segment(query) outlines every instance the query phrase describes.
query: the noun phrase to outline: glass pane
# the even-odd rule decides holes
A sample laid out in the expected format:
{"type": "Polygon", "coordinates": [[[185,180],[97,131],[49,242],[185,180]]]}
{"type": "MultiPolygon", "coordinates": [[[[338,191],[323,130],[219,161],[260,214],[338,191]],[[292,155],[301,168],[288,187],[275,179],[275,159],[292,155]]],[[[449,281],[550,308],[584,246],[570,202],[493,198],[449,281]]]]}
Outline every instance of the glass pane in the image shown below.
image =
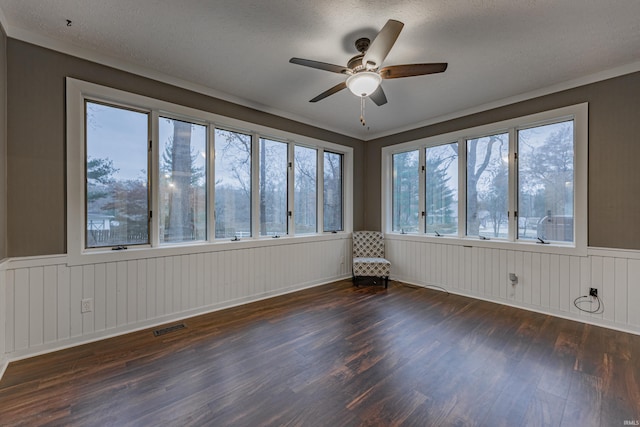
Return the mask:
{"type": "Polygon", "coordinates": [[[343,211],[342,182],[342,154],[324,151],[324,181],[323,196],[324,200],[323,207],[323,230],[326,232],[343,230],[343,211]]]}
{"type": "Polygon", "coordinates": [[[285,143],[264,139],[260,139],[260,174],[259,178],[260,192],[260,235],[265,236],[271,236],[287,234],[287,183],[288,145],[285,143]]]}
{"type": "Polygon", "coordinates": [[[168,118],[160,117],[159,122],[160,156],[159,213],[159,238],[161,243],[171,243],[206,240],[206,174],[207,130],[205,126],[168,118]]]}
{"type": "Polygon", "coordinates": [[[419,228],[418,224],[419,218],[419,153],[416,149],[416,151],[394,154],[392,158],[393,166],[393,194],[392,230],[395,232],[418,232],[419,228]]]}
{"type": "Polygon", "coordinates": [[[303,234],[316,233],[317,229],[317,221],[316,217],[317,213],[317,150],[299,146],[295,146],[294,171],[294,181],[295,185],[294,202],[295,234],[303,234]]]}
{"type": "Polygon", "coordinates": [[[123,245],[145,244],[149,243],[148,216],[148,131],[149,125],[148,114],[121,108],[86,101],[86,247],[99,247],[123,245]]]}
{"type": "Polygon", "coordinates": [[[566,121],[518,131],[518,213],[519,217],[518,237],[524,239],[533,239],[540,238],[546,240],[573,242],[574,164],[573,121],[566,121]]]}
{"type": "Polygon", "coordinates": [[[251,237],[251,136],[226,130],[216,129],[215,134],[215,238],[251,237]]]}
{"type": "Polygon", "coordinates": [[[426,148],[426,225],[425,229],[427,233],[448,235],[457,234],[458,224],[458,143],[450,144],[426,148]]]}
{"type": "Polygon", "coordinates": [[[467,235],[502,238],[508,238],[508,133],[467,140],[467,218],[466,231],[467,235]]]}

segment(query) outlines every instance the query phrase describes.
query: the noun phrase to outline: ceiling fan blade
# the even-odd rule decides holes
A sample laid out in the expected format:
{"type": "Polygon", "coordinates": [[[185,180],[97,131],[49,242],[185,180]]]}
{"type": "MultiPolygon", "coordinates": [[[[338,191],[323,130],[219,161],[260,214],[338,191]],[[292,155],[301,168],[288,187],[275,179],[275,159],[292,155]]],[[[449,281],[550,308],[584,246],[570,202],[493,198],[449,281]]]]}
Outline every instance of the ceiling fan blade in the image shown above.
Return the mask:
{"type": "Polygon", "coordinates": [[[395,20],[388,20],[387,22],[371,43],[363,58],[362,63],[367,65],[371,69],[379,68],[389,53],[400,33],[404,25],[402,22],[395,20]]]}
{"type": "Polygon", "coordinates": [[[314,103],[319,101],[342,90],[346,88],[346,82],[342,82],[320,94],[314,98],[309,101],[314,103]]]}
{"type": "Polygon", "coordinates": [[[378,86],[378,87],[369,97],[376,105],[381,106],[387,103],[387,99],[385,94],[382,88],[382,86],[378,86]]]}
{"type": "Polygon", "coordinates": [[[296,64],[304,66],[332,72],[342,74],[346,74],[349,69],[346,67],[327,63],[294,57],[290,59],[290,63],[296,64]]]}
{"type": "Polygon", "coordinates": [[[447,69],[448,63],[426,63],[422,64],[417,64],[397,65],[385,67],[379,71],[379,75],[384,79],[391,79],[430,74],[443,72],[447,69]]]}

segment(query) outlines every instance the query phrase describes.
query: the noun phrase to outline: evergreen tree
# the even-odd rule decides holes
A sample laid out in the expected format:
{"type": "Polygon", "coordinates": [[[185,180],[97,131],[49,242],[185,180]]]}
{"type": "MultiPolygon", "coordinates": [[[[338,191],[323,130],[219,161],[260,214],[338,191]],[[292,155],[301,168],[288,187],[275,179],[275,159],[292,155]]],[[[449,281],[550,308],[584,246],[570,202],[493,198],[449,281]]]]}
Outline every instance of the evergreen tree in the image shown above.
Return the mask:
{"type": "Polygon", "coordinates": [[[456,214],[452,208],[455,201],[454,192],[448,185],[450,178],[447,174],[447,168],[451,161],[451,157],[445,158],[433,156],[428,156],[426,162],[426,210],[427,224],[426,228],[427,232],[439,232],[450,233],[456,231],[450,227],[456,214]]]}
{"type": "Polygon", "coordinates": [[[113,166],[113,160],[106,158],[93,158],[89,157],[87,161],[86,171],[87,187],[87,205],[90,209],[97,201],[109,195],[109,190],[108,186],[114,183],[113,175],[118,172],[118,169],[113,166]]]}

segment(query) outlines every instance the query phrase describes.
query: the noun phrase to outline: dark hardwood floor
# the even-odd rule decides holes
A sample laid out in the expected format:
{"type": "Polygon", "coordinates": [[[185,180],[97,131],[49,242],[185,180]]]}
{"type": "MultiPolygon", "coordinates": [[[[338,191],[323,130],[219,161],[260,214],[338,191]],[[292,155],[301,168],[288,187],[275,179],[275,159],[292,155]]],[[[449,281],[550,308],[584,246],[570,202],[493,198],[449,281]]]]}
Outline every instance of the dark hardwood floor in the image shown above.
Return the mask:
{"type": "Polygon", "coordinates": [[[381,287],[353,287],[350,281],[343,281],[183,321],[187,328],[156,337],[150,329],[9,364],[0,386],[0,425],[110,425],[321,426],[396,425],[419,426],[621,426],[640,421],[640,336],[628,334],[473,299],[391,282],[388,291],[381,287]]]}

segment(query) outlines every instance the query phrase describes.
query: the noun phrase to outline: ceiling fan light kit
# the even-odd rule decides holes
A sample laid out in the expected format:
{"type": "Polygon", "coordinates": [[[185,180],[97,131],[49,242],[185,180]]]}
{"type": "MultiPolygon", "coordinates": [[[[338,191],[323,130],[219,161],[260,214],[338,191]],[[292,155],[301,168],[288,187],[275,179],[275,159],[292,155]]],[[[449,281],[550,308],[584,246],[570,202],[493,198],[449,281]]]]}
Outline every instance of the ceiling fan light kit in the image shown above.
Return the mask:
{"type": "Polygon", "coordinates": [[[346,83],[347,87],[355,96],[366,97],[372,94],[379,86],[383,78],[378,73],[370,71],[363,71],[352,75],[347,78],[346,83]]]}
{"type": "Polygon", "coordinates": [[[310,102],[317,102],[346,88],[350,90],[353,94],[361,98],[361,121],[364,126],[364,98],[368,97],[378,106],[386,104],[387,100],[381,85],[383,79],[393,79],[445,72],[448,63],[432,63],[397,65],[380,68],[396,41],[404,25],[401,21],[394,20],[388,20],[372,42],[366,38],[359,38],[355,43],[356,48],[360,53],[349,60],[347,67],[299,58],[290,58],[291,63],[349,76],[344,81],[340,83],[311,99],[310,102]]]}

